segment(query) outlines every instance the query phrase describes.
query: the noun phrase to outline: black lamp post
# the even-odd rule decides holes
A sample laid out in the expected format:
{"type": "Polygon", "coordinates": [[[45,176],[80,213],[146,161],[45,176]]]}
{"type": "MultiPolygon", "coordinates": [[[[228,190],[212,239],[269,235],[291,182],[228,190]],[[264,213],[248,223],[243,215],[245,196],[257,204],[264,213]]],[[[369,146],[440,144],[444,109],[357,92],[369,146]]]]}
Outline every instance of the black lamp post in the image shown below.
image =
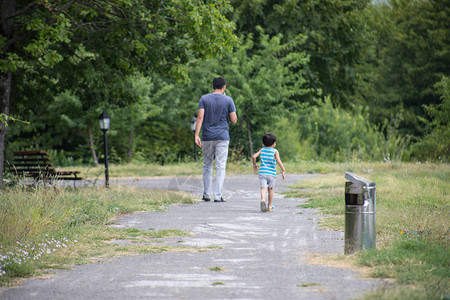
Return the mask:
{"type": "Polygon", "coordinates": [[[190,125],[194,136],[194,157],[196,163],[197,161],[197,146],[195,140],[196,121],[196,117],[194,117],[191,121],[190,125]]]}
{"type": "Polygon", "coordinates": [[[99,117],[99,122],[101,130],[103,131],[104,147],[105,163],[104,161],[105,167],[105,186],[109,188],[109,181],[108,160],[108,151],[107,136],[106,132],[109,130],[110,126],[110,119],[107,113],[103,112],[99,117]]]}

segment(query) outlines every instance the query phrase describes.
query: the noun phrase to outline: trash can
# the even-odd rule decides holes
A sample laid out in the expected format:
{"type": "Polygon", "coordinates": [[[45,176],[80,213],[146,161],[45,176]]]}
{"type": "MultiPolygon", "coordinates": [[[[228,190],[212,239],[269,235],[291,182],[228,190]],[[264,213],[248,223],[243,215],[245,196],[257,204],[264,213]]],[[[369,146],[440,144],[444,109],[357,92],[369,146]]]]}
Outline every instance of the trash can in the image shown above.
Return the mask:
{"type": "Polygon", "coordinates": [[[344,177],[349,181],[345,183],[345,241],[344,254],[352,254],[361,250],[365,249],[376,248],[375,212],[376,200],[376,184],[366,179],[352,173],[346,172],[344,177]]]}

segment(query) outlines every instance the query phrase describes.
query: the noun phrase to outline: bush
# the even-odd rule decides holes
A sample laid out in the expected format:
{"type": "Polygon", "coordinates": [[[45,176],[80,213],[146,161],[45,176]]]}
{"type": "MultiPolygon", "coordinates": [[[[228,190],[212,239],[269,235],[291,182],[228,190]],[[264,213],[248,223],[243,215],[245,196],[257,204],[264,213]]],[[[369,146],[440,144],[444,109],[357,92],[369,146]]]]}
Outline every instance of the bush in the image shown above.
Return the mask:
{"type": "Polygon", "coordinates": [[[404,150],[407,144],[407,140],[399,136],[396,130],[391,126],[386,126],[380,130],[369,122],[369,114],[368,110],[361,107],[356,107],[354,112],[350,112],[338,107],[334,107],[329,97],[326,97],[324,101],[306,111],[300,118],[300,134],[302,149],[308,149],[303,159],[312,159],[327,160],[335,162],[339,162],[353,160],[367,160],[371,161],[389,160],[393,158],[401,160],[403,155],[404,150]],[[386,137],[383,133],[383,130],[387,132],[386,137]],[[313,152],[316,157],[310,157],[313,152]]]}
{"type": "Polygon", "coordinates": [[[424,161],[427,160],[445,162],[449,162],[450,146],[450,77],[445,77],[435,86],[441,95],[442,102],[438,105],[429,105],[424,107],[432,120],[424,125],[428,127],[430,132],[424,138],[414,145],[412,153],[413,158],[424,161]]]}
{"type": "Polygon", "coordinates": [[[316,154],[303,148],[301,143],[300,136],[300,131],[297,124],[285,117],[283,117],[277,123],[273,132],[277,135],[277,145],[276,147],[280,153],[281,158],[283,161],[308,160],[312,158],[316,154]],[[289,128],[289,130],[285,129],[289,128]]]}

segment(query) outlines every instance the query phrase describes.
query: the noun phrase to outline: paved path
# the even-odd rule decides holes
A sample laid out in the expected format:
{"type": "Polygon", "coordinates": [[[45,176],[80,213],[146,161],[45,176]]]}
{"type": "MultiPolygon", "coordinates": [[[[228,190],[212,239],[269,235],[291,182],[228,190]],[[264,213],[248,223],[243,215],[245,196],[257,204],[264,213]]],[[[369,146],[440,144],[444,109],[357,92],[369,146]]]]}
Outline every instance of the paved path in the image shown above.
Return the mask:
{"type": "MultiPolygon", "coordinates": [[[[274,200],[275,211],[264,213],[259,211],[258,181],[256,176],[248,175],[227,176],[224,188],[224,196],[228,199],[228,203],[200,202],[196,205],[178,205],[169,207],[166,212],[142,212],[120,218],[115,226],[123,228],[154,229],[179,229],[192,233],[193,237],[185,237],[165,240],[167,245],[179,245],[191,247],[212,247],[207,252],[187,252],[154,253],[137,256],[108,259],[103,262],[79,266],[70,271],[58,271],[56,277],[49,279],[33,279],[25,281],[22,287],[0,291],[0,299],[220,299],[352,299],[380,285],[379,281],[359,278],[352,270],[308,264],[305,259],[311,253],[343,253],[343,232],[318,230],[318,216],[314,210],[296,207],[305,199],[288,199],[277,193],[274,200]],[[210,271],[217,266],[224,271],[210,271]]],[[[152,179],[122,180],[121,184],[133,184],[145,188],[164,188],[186,190],[201,198],[201,177],[174,177],[152,179]]],[[[286,190],[286,186],[313,175],[289,175],[286,181],[277,180],[276,191],[286,190]]]]}

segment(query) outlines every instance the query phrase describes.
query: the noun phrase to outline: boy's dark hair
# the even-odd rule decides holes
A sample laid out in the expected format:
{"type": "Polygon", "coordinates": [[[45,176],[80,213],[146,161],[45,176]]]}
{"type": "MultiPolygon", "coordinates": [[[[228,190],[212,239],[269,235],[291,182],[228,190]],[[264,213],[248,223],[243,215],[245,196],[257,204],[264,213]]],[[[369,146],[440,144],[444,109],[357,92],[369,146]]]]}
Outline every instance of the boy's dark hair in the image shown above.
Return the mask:
{"type": "Polygon", "coordinates": [[[218,89],[222,89],[226,84],[226,82],[225,78],[221,77],[216,77],[215,79],[214,77],[213,84],[213,88],[214,90],[218,89]]]}
{"type": "Polygon", "coordinates": [[[268,147],[272,145],[276,142],[276,136],[274,134],[270,133],[265,133],[262,139],[264,146],[268,147]]]}

